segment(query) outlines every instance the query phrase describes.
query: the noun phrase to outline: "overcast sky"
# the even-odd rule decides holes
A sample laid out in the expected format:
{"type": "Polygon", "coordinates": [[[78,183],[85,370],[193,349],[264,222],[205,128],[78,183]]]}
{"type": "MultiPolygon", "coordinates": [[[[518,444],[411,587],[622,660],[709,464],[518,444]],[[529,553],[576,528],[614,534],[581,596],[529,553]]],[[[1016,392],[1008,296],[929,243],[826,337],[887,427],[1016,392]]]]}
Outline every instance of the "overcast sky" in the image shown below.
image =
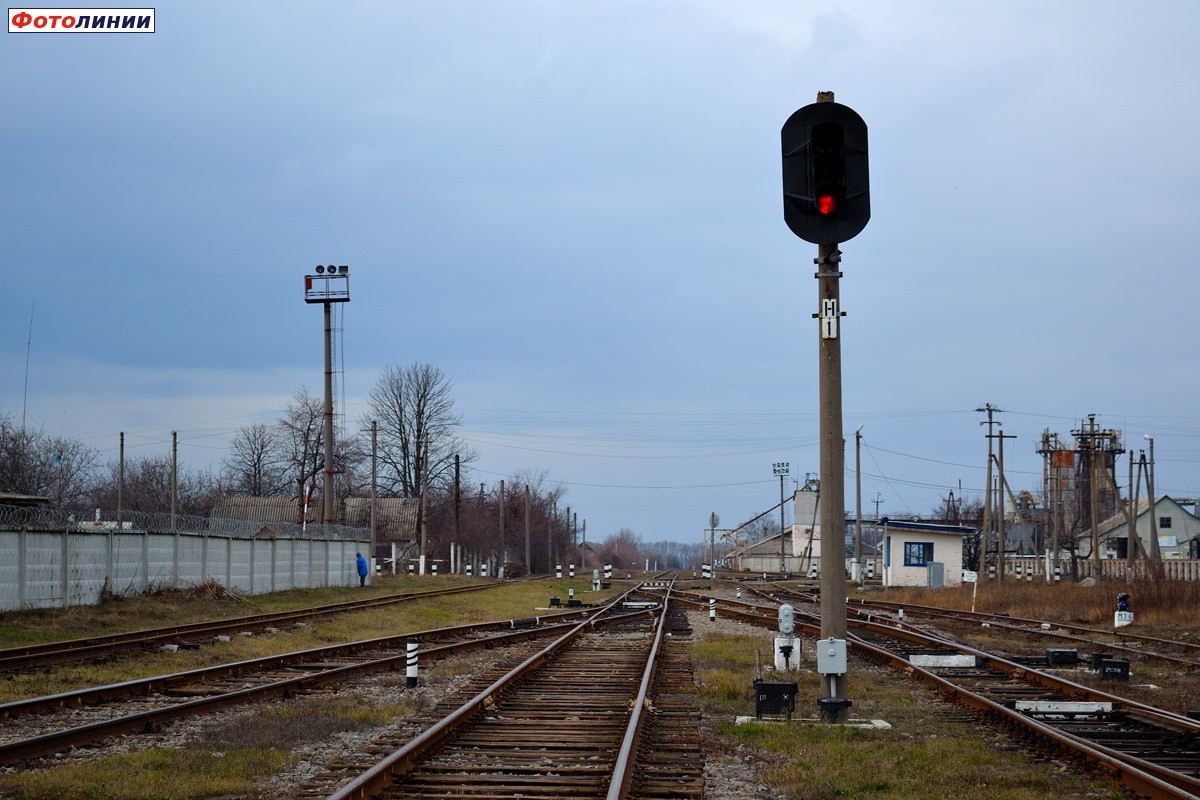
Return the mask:
{"type": "Polygon", "coordinates": [[[819,471],[815,246],[795,238],[783,223],[779,131],[789,114],[830,89],[869,124],[872,222],[843,248],[842,337],[848,508],[854,508],[854,430],[862,427],[864,512],[926,514],[951,490],[977,496],[985,486],[984,403],[1000,407],[1012,486],[1041,491],[1040,436],[1046,428],[1067,438],[1092,413],[1140,449],[1155,436],[1159,490],[1175,497],[1200,495],[1200,372],[1197,355],[1200,231],[1200,4],[1180,2],[598,2],[157,2],[154,34],[0,34],[0,207],[4,267],[0,412],[115,455],[122,430],[131,456],[169,452],[171,430],[179,430],[181,457],[193,466],[219,468],[226,441],[240,426],[275,420],[298,388],[322,394],[322,312],[304,303],[302,277],[320,262],[351,266],[339,348],[347,427],[359,428],[370,388],[387,365],[434,364],[451,379],[465,437],[481,450],[474,479],[492,484],[521,470],[548,471],[596,540],[627,527],[649,540],[698,541],[712,511],[731,527],[779,501],[773,462],[789,461],[794,480],[819,471]]]}

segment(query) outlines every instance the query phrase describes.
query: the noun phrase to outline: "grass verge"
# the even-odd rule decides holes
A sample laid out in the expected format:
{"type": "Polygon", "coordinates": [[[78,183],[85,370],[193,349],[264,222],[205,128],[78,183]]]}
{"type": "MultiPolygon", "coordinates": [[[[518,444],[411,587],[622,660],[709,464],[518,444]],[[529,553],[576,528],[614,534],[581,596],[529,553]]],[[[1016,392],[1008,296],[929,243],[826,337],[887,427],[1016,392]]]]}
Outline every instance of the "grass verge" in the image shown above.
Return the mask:
{"type": "MultiPolygon", "coordinates": [[[[1125,794],[1112,783],[1082,778],[1053,763],[1038,760],[1016,747],[1003,735],[980,724],[971,714],[947,703],[928,690],[885,669],[852,662],[849,692],[854,701],[853,718],[884,719],[894,727],[882,731],[800,722],[734,724],[733,716],[754,714],[755,652],[769,648],[770,631],[759,634],[710,636],[693,643],[701,701],[715,741],[710,758],[726,754],[746,767],[758,765],[757,781],[772,787],[772,796],[792,800],[828,800],[833,797],[860,800],[920,800],[949,797],[967,800],[1059,800],[1070,798],[1125,798],[1125,794]]],[[[786,679],[798,682],[797,717],[814,717],[821,684],[810,660],[786,679]]]]}

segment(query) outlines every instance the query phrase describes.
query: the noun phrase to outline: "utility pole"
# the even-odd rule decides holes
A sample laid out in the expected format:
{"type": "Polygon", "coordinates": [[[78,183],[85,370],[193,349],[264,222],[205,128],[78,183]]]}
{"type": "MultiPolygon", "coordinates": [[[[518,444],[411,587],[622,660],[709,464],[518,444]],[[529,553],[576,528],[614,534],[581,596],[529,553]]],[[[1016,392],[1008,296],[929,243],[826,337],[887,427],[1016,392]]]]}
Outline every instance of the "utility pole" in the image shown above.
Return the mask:
{"type": "Polygon", "coordinates": [[[371,469],[370,512],[370,558],[374,559],[376,554],[377,540],[377,445],[378,422],[373,420],[371,424],[371,469]]]}
{"type": "Polygon", "coordinates": [[[1137,514],[1136,503],[1136,490],[1134,482],[1134,461],[1132,449],[1130,447],[1128,462],[1128,501],[1125,506],[1126,510],[1127,532],[1127,563],[1126,567],[1127,581],[1132,581],[1137,548],[1138,537],[1135,523],[1137,514]]]}
{"type": "Polygon", "coordinates": [[[1098,522],[1099,489],[1097,475],[1098,450],[1096,437],[1095,414],[1089,414],[1089,511],[1091,534],[1093,576],[1098,579],[1101,575],[1101,565],[1098,522]]]}
{"type": "Polygon", "coordinates": [[[786,558],[784,534],[785,528],[785,489],[784,485],[785,477],[790,474],[790,462],[777,462],[773,464],[773,473],[780,478],[780,571],[781,575],[787,573],[786,564],[786,558]]]}
{"type": "Polygon", "coordinates": [[[170,493],[171,530],[174,532],[176,528],[176,523],[178,484],[178,445],[177,432],[172,430],[172,463],[170,493]]]}
{"type": "MultiPolygon", "coordinates": [[[[982,557],[986,564],[987,554],[991,540],[992,516],[992,475],[993,453],[992,446],[994,418],[994,413],[1000,413],[1002,411],[988,402],[982,407],[975,411],[986,413],[988,418],[986,422],[979,423],[988,425],[987,439],[988,447],[983,527],[982,537],[983,541],[983,550],[982,557]]],[[[999,565],[997,565],[997,576],[1000,571],[999,565]]]]}
{"type": "Polygon", "coordinates": [[[421,482],[419,487],[420,495],[420,534],[419,575],[426,575],[428,555],[427,550],[427,518],[428,512],[427,499],[429,488],[428,460],[429,435],[427,429],[418,440],[421,482]]]}
{"type": "Polygon", "coordinates": [[[117,492],[117,513],[118,531],[122,530],[123,497],[125,474],[125,434],[122,430],[119,434],[119,470],[117,492]]]}
{"type": "MultiPolygon", "coordinates": [[[[456,453],[455,458],[454,487],[454,538],[457,545],[461,548],[462,540],[461,535],[461,468],[460,455],[456,453]]],[[[459,568],[461,569],[461,549],[460,550],[459,568]]]]}
{"type": "Polygon", "coordinates": [[[875,506],[875,512],[874,517],[877,522],[880,518],[879,513],[879,507],[881,504],[886,502],[886,500],[882,498],[881,494],[877,492],[876,498],[872,501],[875,506]]]}
{"type": "MultiPolygon", "coordinates": [[[[499,545],[500,551],[499,560],[499,564],[503,564],[506,559],[505,530],[505,481],[501,479],[499,485],[499,545]]],[[[500,566],[498,564],[496,575],[498,578],[500,566]]]]}
{"type": "Polygon", "coordinates": [[[1155,475],[1154,438],[1148,435],[1143,436],[1149,443],[1149,460],[1146,475],[1147,479],[1148,507],[1150,526],[1150,559],[1156,570],[1161,559],[1161,552],[1158,538],[1155,489],[1155,475]]]}
{"type": "Polygon", "coordinates": [[[525,562],[527,573],[532,575],[533,567],[531,557],[530,526],[530,487],[526,483],[524,487],[525,503],[524,509],[525,557],[525,562]]]}
{"type": "Polygon", "coordinates": [[[862,426],[855,431],[856,449],[856,466],[855,470],[856,490],[856,512],[855,535],[855,562],[862,571],[862,503],[861,480],[861,452],[862,426]]]}
{"type": "Polygon", "coordinates": [[[554,565],[553,532],[554,524],[557,518],[557,501],[553,499],[551,514],[547,522],[547,574],[551,575],[555,574],[554,565]]]}
{"type": "Polygon", "coordinates": [[[1004,509],[1005,504],[1004,497],[1004,492],[1007,486],[1004,475],[1003,441],[1007,438],[1014,439],[1015,435],[1004,436],[1002,427],[997,435],[998,441],[998,479],[999,485],[997,493],[998,506],[997,511],[998,530],[997,535],[997,581],[1002,583],[1004,579],[1006,544],[1005,516],[1004,509]]]}
{"type": "Polygon", "coordinates": [[[712,576],[715,581],[716,564],[715,547],[715,533],[720,521],[718,514],[715,512],[710,513],[710,529],[709,562],[712,576]]]}

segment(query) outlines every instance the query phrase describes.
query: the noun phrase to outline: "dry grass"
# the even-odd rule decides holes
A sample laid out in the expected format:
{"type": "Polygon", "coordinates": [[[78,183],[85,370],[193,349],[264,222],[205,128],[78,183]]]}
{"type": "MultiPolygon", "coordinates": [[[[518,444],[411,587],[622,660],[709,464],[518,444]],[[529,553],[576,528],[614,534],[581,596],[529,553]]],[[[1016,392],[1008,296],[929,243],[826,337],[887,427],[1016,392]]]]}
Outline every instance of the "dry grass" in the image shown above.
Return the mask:
{"type": "MultiPolygon", "coordinates": [[[[1117,595],[1122,592],[1131,594],[1136,628],[1162,631],[1164,635],[1189,632],[1195,635],[1200,624],[1196,611],[1200,609],[1200,582],[1142,581],[1131,583],[1115,580],[1098,581],[1091,586],[1065,580],[1058,584],[1049,584],[1042,580],[1023,582],[1010,579],[1000,583],[986,581],[980,582],[975,600],[976,611],[988,613],[1000,613],[1067,623],[1111,628],[1117,595]]],[[[879,598],[891,602],[925,604],[967,610],[972,606],[972,585],[942,589],[895,588],[863,595],[869,599],[879,598]]]]}
{"type": "MultiPolygon", "coordinates": [[[[422,695],[396,692],[365,700],[334,694],[324,694],[265,704],[225,725],[211,729],[185,747],[113,755],[82,762],[0,776],[0,797],[16,800],[93,800],[101,797],[116,800],[196,800],[200,798],[257,797],[255,787],[264,776],[281,770],[295,748],[331,739],[341,733],[385,725],[396,719],[429,710],[422,695]]],[[[571,586],[581,598],[590,599],[585,581],[517,583],[449,597],[423,599],[388,608],[348,613],[269,635],[235,637],[230,643],[206,645],[200,651],[145,654],[98,665],[69,665],[41,674],[17,675],[6,681],[0,694],[23,696],[104,683],[336,642],[398,634],[452,624],[534,616],[553,593],[564,597],[571,586]]],[[[151,610],[158,619],[168,615],[183,621],[198,619],[230,615],[212,612],[223,600],[192,606],[187,598],[164,596],[123,600],[106,609],[69,609],[50,614],[36,612],[35,617],[52,621],[53,634],[77,625],[79,620],[114,614],[115,607],[142,622],[108,620],[116,628],[147,627],[141,615],[149,600],[177,608],[151,610]]],[[[306,591],[260,604],[269,607],[297,607],[326,604],[347,593],[329,589],[329,593],[306,591]]],[[[449,585],[449,581],[399,579],[376,588],[379,593],[395,592],[401,586],[422,590],[449,585]]],[[[26,628],[35,623],[9,614],[6,624],[26,628]]],[[[450,668],[433,663],[430,674],[450,668]]],[[[239,604],[238,615],[253,612],[239,604]]],[[[405,679],[398,673],[389,679],[399,683],[405,679]]],[[[362,592],[351,590],[349,596],[362,597],[362,592]]]]}
{"type": "MultiPolygon", "coordinates": [[[[752,683],[756,673],[754,653],[771,650],[769,630],[756,635],[707,637],[693,645],[705,717],[714,721],[715,749],[738,757],[762,766],[757,780],[771,786],[772,795],[790,800],[826,800],[831,797],[864,800],[917,800],[952,797],[968,800],[1061,800],[1077,798],[1122,798],[1126,796],[1112,784],[1081,779],[1055,765],[1030,758],[1001,735],[988,731],[966,712],[948,705],[924,688],[883,669],[856,664],[850,675],[853,718],[885,719],[894,727],[884,731],[792,722],[783,724],[759,722],[735,726],[731,717],[754,714],[752,683]]],[[[819,678],[806,662],[806,668],[788,676],[798,684],[796,718],[814,718],[820,691],[819,678]]]]}
{"type": "MultiPolygon", "coordinates": [[[[1031,757],[969,714],[883,669],[858,664],[851,669],[849,694],[853,701],[852,717],[886,719],[894,728],[879,730],[845,728],[813,724],[756,722],[734,727],[732,716],[754,714],[755,653],[769,659],[771,632],[709,637],[694,644],[702,702],[720,743],[714,750],[736,753],[743,758],[746,748],[755,753],[750,762],[763,765],[757,780],[770,785],[773,796],[790,800],[845,798],[868,800],[958,798],[962,800],[1064,800],[1078,798],[1125,798],[1122,790],[1106,780],[1089,781],[1060,765],[1031,757]]],[[[1005,582],[1001,584],[979,583],[976,610],[1111,629],[1117,593],[1128,591],[1136,619],[1129,630],[1167,638],[1195,638],[1200,600],[1200,584],[1100,582],[1094,585],[1005,582]]],[[[1192,676],[1148,662],[1135,667],[1133,681],[1114,690],[1147,703],[1181,711],[1198,707],[1200,696],[1192,676]]],[[[971,584],[959,589],[893,589],[865,593],[871,599],[965,609],[972,608],[971,584]]],[[[814,717],[821,684],[810,661],[789,679],[798,683],[797,717],[814,717]]],[[[1009,633],[982,630],[990,644],[1013,647],[1009,633]]]]}
{"type": "MultiPolygon", "coordinates": [[[[382,608],[350,612],[317,619],[304,625],[252,636],[233,636],[230,642],[206,644],[197,650],[138,653],[94,664],[67,664],[42,671],[7,675],[0,683],[0,702],[61,692],[340,643],[409,633],[448,625],[534,616],[554,593],[564,597],[568,586],[575,588],[578,597],[589,598],[590,582],[542,581],[507,584],[475,592],[414,600],[382,608]]],[[[322,605],[346,599],[364,597],[363,591],[385,594],[442,588],[459,582],[453,579],[415,579],[397,577],[380,581],[373,589],[301,590],[251,598],[233,608],[227,601],[198,602],[179,597],[131,598],[109,606],[5,614],[0,620],[0,646],[6,646],[11,631],[19,630],[27,640],[44,641],[96,633],[152,627],[170,622],[178,623],[322,605]],[[38,625],[44,622],[48,628],[36,637],[38,625]],[[73,636],[60,636],[69,624],[73,636]]]]}
{"type": "Polygon", "coordinates": [[[266,747],[259,747],[247,750],[217,751],[194,749],[157,749],[105,757],[92,761],[61,765],[45,770],[11,773],[0,778],[5,796],[20,800],[191,800],[202,798],[251,797],[256,776],[276,771],[286,763],[286,754],[266,747]]]}

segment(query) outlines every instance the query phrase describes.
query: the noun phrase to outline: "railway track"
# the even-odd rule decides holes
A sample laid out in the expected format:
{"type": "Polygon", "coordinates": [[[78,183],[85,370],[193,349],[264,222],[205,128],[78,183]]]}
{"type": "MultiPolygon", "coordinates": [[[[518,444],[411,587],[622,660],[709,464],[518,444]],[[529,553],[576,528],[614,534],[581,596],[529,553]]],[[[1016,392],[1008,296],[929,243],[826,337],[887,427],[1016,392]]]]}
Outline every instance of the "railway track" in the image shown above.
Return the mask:
{"type": "Polygon", "coordinates": [[[409,642],[419,642],[419,657],[428,660],[477,649],[519,645],[569,629],[590,613],[585,610],[547,616],[436,629],[324,647],[30,699],[0,705],[0,764],[18,763],[130,732],[152,731],[168,723],[246,703],[301,694],[368,674],[408,668],[409,642]]]}
{"type": "Polygon", "coordinates": [[[476,683],[463,701],[443,706],[440,719],[349,781],[331,775],[305,788],[301,797],[358,798],[461,797],[700,798],[704,790],[695,698],[685,688],[692,685],[685,614],[672,608],[668,589],[659,614],[622,619],[612,618],[614,609],[575,627],[500,677],[476,683]]]}
{"type": "Polygon", "coordinates": [[[897,614],[903,609],[903,614],[949,622],[988,626],[1031,636],[1052,638],[1058,641],[1085,644],[1103,650],[1116,651],[1134,656],[1157,659],[1187,669],[1200,669],[1200,644],[1161,638],[1122,629],[1106,629],[1061,622],[943,608],[922,605],[890,603],[853,598],[848,601],[856,611],[863,610],[897,614]]]}
{"type": "Polygon", "coordinates": [[[0,673],[41,667],[70,661],[99,660],[136,650],[145,650],[168,644],[195,647],[220,635],[236,632],[261,630],[273,627],[283,627],[323,616],[398,604],[429,598],[483,590],[500,584],[488,583],[480,585],[389,595],[289,611],[254,615],[132,631],[115,634],[0,649],[0,673]]]}
{"type": "MultiPolygon", "coordinates": [[[[1162,638],[1120,629],[1106,629],[1067,623],[914,604],[852,598],[847,598],[849,613],[868,621],[881,616],[894,619],[910,618],[933,619],[944,625],[950,624],[966,626],[968,631],[982,627],[1008,632],[1035,639],[1051,639],[1057,644],[1083,645],[1113,656],[1118,653],[1137,660],[1157,660],[1172,667],[1192,671],[1200,670],[1200,644],[1162,638]]],[[[766,599],[819,604],[819,599],[813,594],[785,587],[759,588],[747,585],[747,592],[766,599]]]]}
{"type": "MultiPolygon", "coordinates": [[[[1109,775],[1133,791],[1154,799],[1200,797],[1200,722],[1080,684],[957,643],[945,641],[895,622],[867,621],[849,618],[851,654],[926,682],[943,695],[1005,727],[1037,749],[1051,751],[1109,775]]],[[[764,614],[755,604],[718,600],[718,614],[763,627],[775,627],[776,614],[764,614]]],[[[797,619],[797,630],[819,639],[820,624],[797,619]]],[[[676,597],[676,602],[708,609],[707,596],[676,597]]]]}

